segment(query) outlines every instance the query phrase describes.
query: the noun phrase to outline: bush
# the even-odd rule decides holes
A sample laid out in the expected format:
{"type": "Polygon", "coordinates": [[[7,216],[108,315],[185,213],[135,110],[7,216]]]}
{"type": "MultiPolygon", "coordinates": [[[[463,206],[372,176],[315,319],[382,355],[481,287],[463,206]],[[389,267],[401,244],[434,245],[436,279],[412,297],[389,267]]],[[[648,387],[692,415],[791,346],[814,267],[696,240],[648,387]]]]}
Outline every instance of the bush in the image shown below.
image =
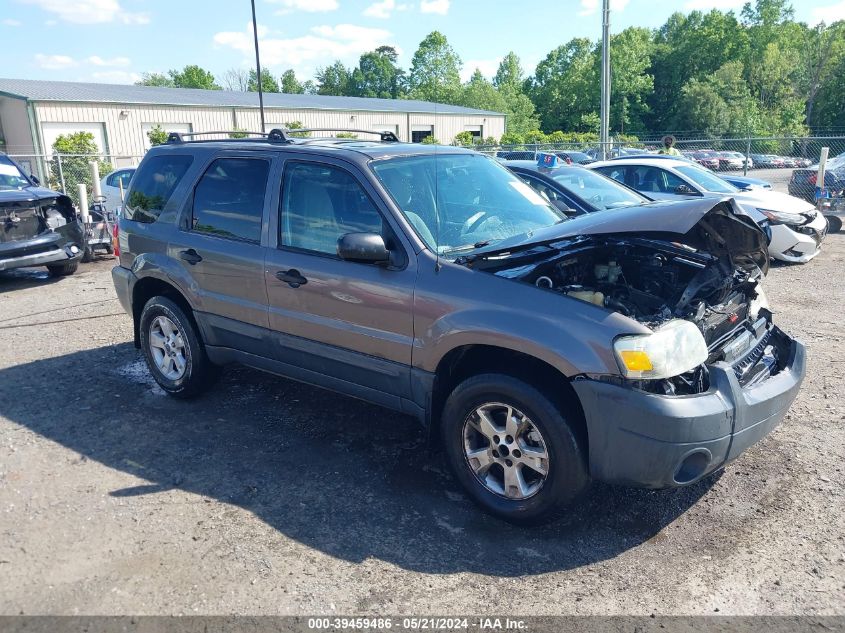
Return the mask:
{"type": "Polygon", "coordinates": [[[469,146],[475,144],[475,139],[471,132],[467,131],[464,131],[457,134],[454,139],[454,144],[461,146],[469,146]]]}
{"type": "Polygon", "coordinates": [[[348,132],[339,132],[336,134],[336,138],[354,139],[358,139],[358,135],[354,133],[348,132]]]}
{"type": "Polygon", "coordinates": [[[517,133],[511,132],[507,132],[500,138],[500,143],[503,145],[518,145],[523,143],[524,139],[522,135],[517,133]]]}
{"type": "Polygon", "coordinates": [[[305,127],[301,121],[296,120],[294,121],[284,122],[284,128],[292,132],[289,136],[301,138],[310,137],[310,133],[306,132],[296,133],[295,130],[301,129],[305,127]]]}
{"type": "Polygon", "coordinates": [[[244,129],[239,127],[235,127],[232,132],[229,133],[229,138],[234,139],[238,139],[247,138],[249,133],[244,129]]]}
{"type": "Polygon", "coordinates": [[[51,187],[58,189],[61,185],[61,176],[64,176],[65,189],[64,193],[72,198],[74,204],[79,205],[78,184],[84,183],[89,193],[89,203],[91,203],[92,188],[93,182],[90,171],[89,162],[97,162],[101,177],[113,172],[113,167],[109,162],[102,160],[99,155],[99,149],[95,143],[93,134],[89,132],[76,132],[76,133],[58,136],[52,146],[54,152],[61,155],[61,174],[59,168],[59,159],[51,161],[51,187]]]}
{"type": "Polygon", "coordinates": [[[429,135],[424,138],[421,142],[423,144],[429,144],[431,145],[440,144],[439,140],[434,137],[433,135],[429,135]]]}
{"type": "Polygon", "coordinates": [[[161,145],[167,142],[168,134],[161,126],[157,124],[150,129],[147,133],[148,138],[150,142],[151,146],[161,145]]]}

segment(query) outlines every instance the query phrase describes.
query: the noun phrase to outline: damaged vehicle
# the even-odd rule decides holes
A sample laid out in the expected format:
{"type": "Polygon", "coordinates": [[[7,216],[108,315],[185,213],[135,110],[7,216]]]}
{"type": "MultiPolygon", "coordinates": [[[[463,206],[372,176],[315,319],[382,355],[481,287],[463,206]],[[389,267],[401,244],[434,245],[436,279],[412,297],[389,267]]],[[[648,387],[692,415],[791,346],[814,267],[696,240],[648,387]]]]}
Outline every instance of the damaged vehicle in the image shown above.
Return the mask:
{"type": "Polygon", "coordinates": [[[83,255],[85,239],[83,229],[70,198],[54,191],[41,187],[34,177],[25,175],[19,166],[6,155],[0,153],[0,271],[16,268],[45,266],[53,277],[74,274],[83,255]]]}
{"type": "MultiPolygon", "coordinates": [[[[570,219],[493,159],[461,148],[400,143],[385,132],[379,141],[333,138],[293,138],[282,129],[259,139],[185,142],[178,136],[148,152],[132,182],[119,229],[119,264],[112,272],[119,299],[134,319],[136,340],[158,385],[174,397],[193,397],[210,386],[220,364],[241,363],[413,415],[439,440],[457,480],[482,508],[511,522],[532,523],[549,519],[565,509],[594,480],[647,488],[687,486],[724,467],[778,426],[798,393],[805,371],[805,347],[777,327],[761,286],[769,264],[765,233],[732,199],[702,198],[597,211],[570,219]]],[[[374,421],[358,420],[362,434],[374,421]]]]}

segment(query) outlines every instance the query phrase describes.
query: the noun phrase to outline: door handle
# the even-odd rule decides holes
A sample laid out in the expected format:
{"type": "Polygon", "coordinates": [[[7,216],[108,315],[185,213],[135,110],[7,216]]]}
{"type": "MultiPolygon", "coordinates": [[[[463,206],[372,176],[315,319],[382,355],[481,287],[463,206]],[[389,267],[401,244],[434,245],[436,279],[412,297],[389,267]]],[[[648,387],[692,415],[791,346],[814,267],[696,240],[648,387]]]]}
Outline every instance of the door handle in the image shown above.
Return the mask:
{"type": "Polygon", "coordinates": [[[295,269],[291,269],[287,271],[277,271],[275,275],[278,280],[288,283],[293,288],[297,288],[307,283],[307,279],[299,273],[299,271],[295,269]]]}
{"type": "Polygon", "coordinates": [[[184,260],[187,261],[190,265],[194,265],[204,259],[192,248],[189,249],[180,251],[179,253],[179,257],[184,260]]]}

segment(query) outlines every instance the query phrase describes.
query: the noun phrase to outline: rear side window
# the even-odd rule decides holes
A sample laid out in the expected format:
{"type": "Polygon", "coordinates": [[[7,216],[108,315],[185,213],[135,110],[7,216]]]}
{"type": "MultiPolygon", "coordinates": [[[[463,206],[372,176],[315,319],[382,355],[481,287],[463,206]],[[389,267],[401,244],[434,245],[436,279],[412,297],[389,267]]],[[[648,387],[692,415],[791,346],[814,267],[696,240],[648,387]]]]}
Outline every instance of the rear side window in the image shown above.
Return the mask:
{"type": "Polygon", "coordinates": [[[269,161],[262,159],[234,158],[219,158],[211,164],[196,186],[194,191],[192,225],[192,230],[220,237],[256,243],[260,243],[265,195],[269,172],[269,161]]]}
{"type": "Polygon", "coordinates": [[[159,155],[145,160],[139,168],[128,196],[124,211],[124,217],[129,220],[145,223],[152,223],[156,221],[194,159],[187,155],[159,155]]]}

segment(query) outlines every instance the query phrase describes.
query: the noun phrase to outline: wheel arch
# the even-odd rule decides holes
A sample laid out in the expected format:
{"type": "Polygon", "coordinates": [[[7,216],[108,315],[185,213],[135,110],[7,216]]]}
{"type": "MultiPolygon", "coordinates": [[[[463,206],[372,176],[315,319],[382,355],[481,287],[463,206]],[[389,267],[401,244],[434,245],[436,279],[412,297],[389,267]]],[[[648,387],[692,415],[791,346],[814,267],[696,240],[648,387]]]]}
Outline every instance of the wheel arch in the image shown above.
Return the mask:
{"type": "Polygon", "coordinates": [[[132,310],[134,343],[136,347],[140,347],[140,317],[146,303],[154,296],[164,296],[177,304],[191,321],[198,337],[202,340],[202,333],[195,319],[192,306],[183,293],[173,283],[154,276],[147,276],[139,279],[132,288],[132,310]]]}
{"type": "Polygon", "coordinates": [[[579,399],[567,376],[548,362],[514,349],[484,344],[469,344],[459,346],[451,350],[440,359],[435,374],[430,403],[430,438],[438,437],[442,411],[447,398],[457,385],[472,376],[485,373],[500,373],[522,381],[538,389],[552,401],[566,417],[578,439],[585,458],[589,455],[589,440],[584,413],[579,399]]]}

